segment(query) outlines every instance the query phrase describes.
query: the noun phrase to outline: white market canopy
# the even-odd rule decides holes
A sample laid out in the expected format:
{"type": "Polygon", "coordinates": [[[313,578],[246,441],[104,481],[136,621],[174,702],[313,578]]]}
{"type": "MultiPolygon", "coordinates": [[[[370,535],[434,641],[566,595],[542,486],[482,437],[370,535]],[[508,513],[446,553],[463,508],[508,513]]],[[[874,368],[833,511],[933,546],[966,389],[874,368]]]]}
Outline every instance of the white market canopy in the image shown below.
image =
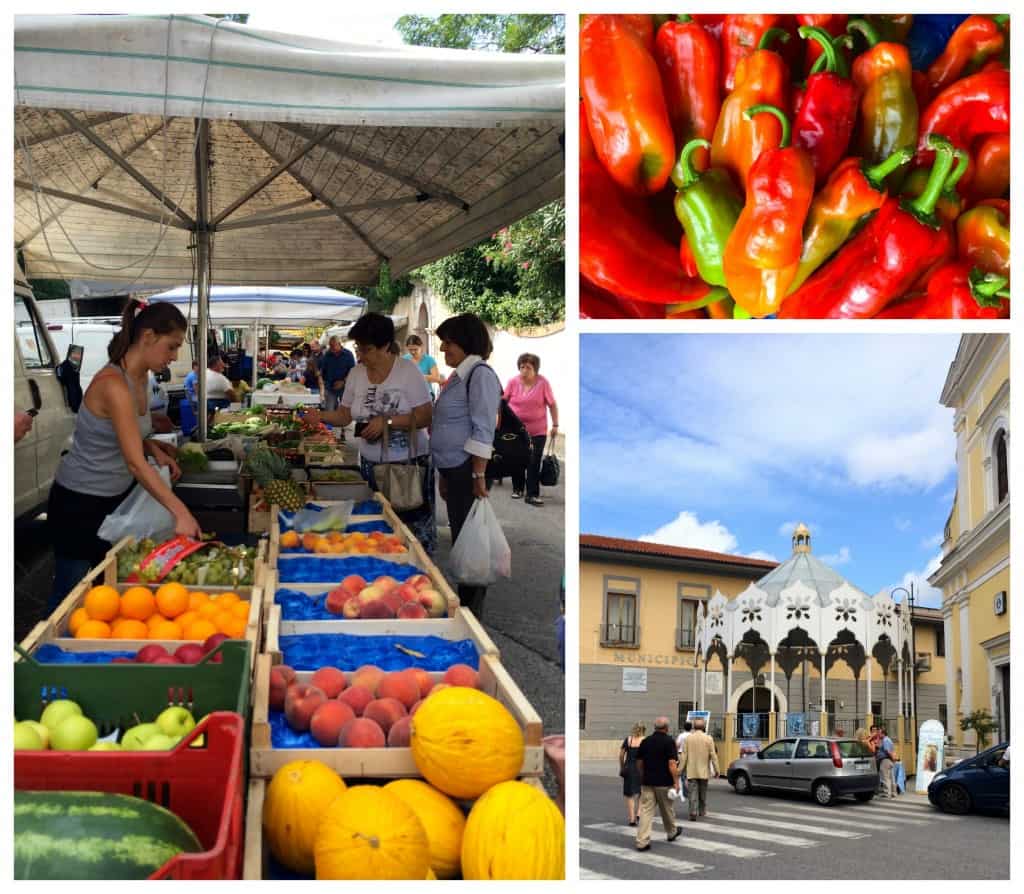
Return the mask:
{"type": "Polygon", "coordinates": [[[15,246],[24,252],[27,275],[175,285],[192,280],[196,232],[210,233],[213,281],[223,284],[373,284],[385,259],[395,276],[478,241],[540,206],[564,196],[564,57],[346,44],[264,31],[202,16],[15,16],[15,246]],[[208,172],[200,189],[197,167],[208,172]]]}
{"type": "MultiPolygon", "coordinates": [[[[367,302],[364,298],[324,287],[230,286],[211,286],[209,297],[209,320],[211,324],[223,326],[266,325],[272,324],[284,328],[298,328],[350,324],[365,312],[367,302]]],[[[150,296],[147,300],[173,303],[194,323],[197,318],[197,296],[194,289],[185,286],[150,296]]]]}

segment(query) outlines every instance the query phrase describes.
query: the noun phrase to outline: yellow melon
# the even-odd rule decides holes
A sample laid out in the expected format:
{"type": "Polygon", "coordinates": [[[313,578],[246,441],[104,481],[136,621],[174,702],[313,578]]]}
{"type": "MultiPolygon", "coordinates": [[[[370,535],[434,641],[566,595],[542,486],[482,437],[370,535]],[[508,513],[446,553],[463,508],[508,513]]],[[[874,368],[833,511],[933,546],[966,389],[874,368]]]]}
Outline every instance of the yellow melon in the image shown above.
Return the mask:
{"type": "Polygon", "coordinates": [[[401,799],[380,787],[363,785],[350,788],[332,802],[321,821],[314,847],[316,878],[335,880],[424,880],[430,867],[429,841],[423,825],[411,808],[401,799]]]}
{"type": "Polygon", "coordinates": [[[469,880],[555,880],[564,878],[565,850],[565,827],[564,818],[552,800],[533,786],[517,781],[508,781],[494,786],[476,802],[470,812],[464,833],[461,858],[463,878],[469,880]]]}
{"type": "Polygon", "coordinates": [[[421,780],[401,779],[388,783],[384,788],[404,801],[419,818],[427,834],[429,844],[431,868],[438,879],[452,879],[458,877],[460,869],[460,858],[465,819],[463,812],[450,798],[421,780]]]}
{"type": "Polygon", "coordinates": [[[428,782],[448,795],[460,799],[475,799],[495,784],[516,778],[522,766],[525,748],[523,733],[515,719],[500,702],[480,691],[464,687],[449,687],[439,692],[432,692],[417,710],[410,727],[410,745],[416,766],[428,782]]]}
{"type": "Polygon", "coordinates": [[[347,788],[344,782],[335,772],[319,761],[294,761],[280,768],[274,775],[267,789],[263,817],[263,829],[271,852],[279,862],[296,872],[311,876],[314,871],[314,844],[318,827],[328,807],[347,788]]]}

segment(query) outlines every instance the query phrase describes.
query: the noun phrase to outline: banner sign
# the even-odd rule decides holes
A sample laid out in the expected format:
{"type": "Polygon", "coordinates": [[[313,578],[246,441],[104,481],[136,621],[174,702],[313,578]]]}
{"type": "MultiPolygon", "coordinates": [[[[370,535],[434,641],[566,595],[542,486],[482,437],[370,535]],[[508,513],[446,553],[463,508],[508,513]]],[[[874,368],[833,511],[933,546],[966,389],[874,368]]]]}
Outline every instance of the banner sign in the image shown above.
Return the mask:
{"type": "Polygon", "coordinates": [[[918,739],[918,749],[915,778],[916,792],[926,794],[928,786],[935,775],[944,768],[944,759],[945,731],[942,724],[935,720],[928,720],[921,724],[918,739]]]}
{"type": "Polygon", "coordinates": [[[760,751],[762,744],[760,740],[739,740],[739,758],[754,757],[760,751]]]}
{"type": "Polygon", "coordinates": [[[710,732],[710,720],[711,712],[704,710],[691,710],[687,712],[686,721],[693,723],[694,721],[699,719],[704,721],[704,732],[710,732]]]}

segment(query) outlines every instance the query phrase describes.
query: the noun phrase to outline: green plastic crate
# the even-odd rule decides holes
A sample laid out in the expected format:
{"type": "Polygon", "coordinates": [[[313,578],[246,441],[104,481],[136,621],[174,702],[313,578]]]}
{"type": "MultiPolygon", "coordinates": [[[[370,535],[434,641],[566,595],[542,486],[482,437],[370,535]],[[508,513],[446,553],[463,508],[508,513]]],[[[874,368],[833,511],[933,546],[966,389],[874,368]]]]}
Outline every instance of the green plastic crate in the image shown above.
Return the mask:
{"type": "Polygon", "coordinates": [[[245,718],[247,730],[250,711],[250,642],[234,640],[223,642],[219,648],[223,655],[222,663],[203,662],[195,665],[101,664],[39,664],[30,655],[14,663],[14,710],[18,720],[39,720],[45,701],[63,698],[74,700],[97,726],[101,737],[119,728],[123,731],[138,723],[151,721],[169,705],[192,702],[192,713],[196,720],[214,711],[232,711],[245,718]]]}

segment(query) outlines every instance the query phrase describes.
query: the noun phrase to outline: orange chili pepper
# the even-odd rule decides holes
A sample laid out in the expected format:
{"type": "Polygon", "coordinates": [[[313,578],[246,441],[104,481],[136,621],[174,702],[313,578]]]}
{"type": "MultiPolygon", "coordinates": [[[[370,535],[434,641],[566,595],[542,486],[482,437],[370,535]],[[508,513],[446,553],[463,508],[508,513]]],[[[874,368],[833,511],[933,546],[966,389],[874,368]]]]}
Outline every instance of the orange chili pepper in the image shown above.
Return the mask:
{"type": "Polygon", "coordinates": [[[1010,134],[993,134],[979,143],[974,155],[975,175],[969,186],[969,194],[973,201],[986,198],[997,198],[1006,194],[1009,188],[1010,178],[1010,134]]]}
{"type": "Polygon", "coordinates": [[[972,15],[960,23],[950,38],[943,52],[932,63],[926,72],[933,96],[962,76],[977,70],[992,56],[998,56],[1003,50],[1006,40],[1003,28],[1008,19],[1006,15],[996,16],[972,15]]]}

